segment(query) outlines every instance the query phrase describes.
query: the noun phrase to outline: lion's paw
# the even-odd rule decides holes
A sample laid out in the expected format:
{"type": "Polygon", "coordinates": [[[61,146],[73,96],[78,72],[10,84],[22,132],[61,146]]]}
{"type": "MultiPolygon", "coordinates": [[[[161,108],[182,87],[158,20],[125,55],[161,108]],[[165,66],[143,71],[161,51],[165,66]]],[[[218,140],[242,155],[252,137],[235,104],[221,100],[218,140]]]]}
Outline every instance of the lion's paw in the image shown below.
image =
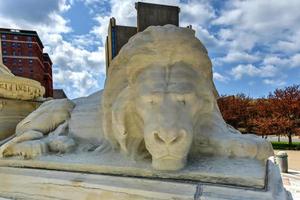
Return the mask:
{"type": "Polygon", "coordinates": [[[267,160],[269,157],[273,155],[273,150],[271,145],[269,142],[262,139],[254,135],[248,134],[243,135],[239,134],[231,134],[226,137],[214,137],[210,138],[209,143],[210,141],[210,146],[214,148],[213,149],[212,152],[216,152],[213,154],[224,156],[240,158],[246,158],[255,159],[263,161],[267,160]]]}
{"type": "Polygon", "coordinates": [[[67,153],[72,151],[76,145],[75,141],[73,139],[66,136],[55,136],[57,137],[50,138],[48,144],[49,148],[51,152],[63,153],[67,153]]]}
{"type": "Polygon", "coordinates": [[[259,141],[257,141],[258,152],[256,158],[259,160],[267,160],[270,156],[274,156],[274,153],[273,148],[270,142],[266,140],[264,140],[260,138],[259,137],[259,141]]]}
{"type": "Polygon", "coordinates": [[[273,155],[273,151],[272,146],[269,142],[262,139],[254,135],[249,134],[247,135],[243,135],[243,137],[238,138],[236,142],[234,142],[235,145],[232,144],[232,151],[234,156],[236,157],[255,158],[255,159],[264,161],[268,159],[269,157],[273,155]]]}
{"type": "Polygon", "coordinates": [[[251,140],[248,140],[243,138],[239,138],[232,141],[231,142],[230,146],[232,149],[232,155],[235,157],[251,158],[255,158],[255,155],[256,157],[258,151],[257,144],[251,140]]]}
{"type": "Polygon", "coordinates": [[[40,156],[44,154],[48,151],[47,144],[43,141],[39,140],[35,140],[33,141],[27,141],[12,145],[3,152],[4,157],[13,156],[22,156],[23,158],[30,159],[40,156]]]}

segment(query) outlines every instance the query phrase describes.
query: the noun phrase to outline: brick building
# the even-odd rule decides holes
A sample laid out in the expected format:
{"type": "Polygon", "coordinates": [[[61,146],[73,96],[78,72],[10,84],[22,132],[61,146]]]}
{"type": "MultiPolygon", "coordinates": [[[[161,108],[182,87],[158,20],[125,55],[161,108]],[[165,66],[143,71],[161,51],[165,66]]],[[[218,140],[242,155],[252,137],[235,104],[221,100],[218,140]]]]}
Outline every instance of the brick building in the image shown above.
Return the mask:
{"type": "MultiPolygon", "coordinates": [[[[130,38],[138,32],[140,32],[144,30],[148,27],[152,25],[161,25],[171,24],[179,26],[179,16],[180,8],[176,6],[173,6],[156,4],[140,2],[138,2],[134,5],[137,11],[137,27],[133,27],[117,25],[115,18],[111,18],[109,23],[108,30],[108,35],[106,39],[105,49],[106,55],[106,71],[107,71],[112,60],[118,53],[122,47],[122,46],[126,44],[130,38]]],[[[187,27],[191,29],[191,26],[187,27]]]]}
{"type": "Polygon", "coordinates": [[[53,95],[52,67],[52,62],[48,54],[43,52],[44,47],[36,31],[20,30],[8,29],[4,28],[0,28],[0,34],[2,45],[2,56],[3,62],[11,71],[14,75],[36,80],[40,82],[45,88],[46,92],[44,97],[52,97],[53,95]]]}

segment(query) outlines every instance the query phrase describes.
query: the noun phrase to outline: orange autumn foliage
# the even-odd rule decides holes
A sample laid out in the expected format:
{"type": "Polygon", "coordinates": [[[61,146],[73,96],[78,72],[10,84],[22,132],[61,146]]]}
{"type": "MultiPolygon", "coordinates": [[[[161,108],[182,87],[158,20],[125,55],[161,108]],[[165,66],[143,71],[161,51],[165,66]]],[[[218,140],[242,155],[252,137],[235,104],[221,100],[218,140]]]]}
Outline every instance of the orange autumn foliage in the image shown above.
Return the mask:
{"type": "Polygon", "coordinates": [[[266,98],[255,99],[248,97],[243,94],[239,94],[234,96],[221,96],[218,100],[218,104],[221,112],[226,122],[242,132],[253,133],[264,136],[269,135],[285,135],[289,137],[289,142],[292,143],[292,135],[300,135],[300,85],[295,85],[281,89],[277,89],[266,98]]]}

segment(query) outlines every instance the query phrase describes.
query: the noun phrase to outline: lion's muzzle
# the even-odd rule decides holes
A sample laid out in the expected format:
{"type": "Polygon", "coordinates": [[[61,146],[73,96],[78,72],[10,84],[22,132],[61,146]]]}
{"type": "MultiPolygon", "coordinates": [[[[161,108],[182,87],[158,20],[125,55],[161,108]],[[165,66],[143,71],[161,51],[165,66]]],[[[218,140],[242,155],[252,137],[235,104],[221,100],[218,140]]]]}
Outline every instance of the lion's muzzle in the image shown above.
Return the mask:
{"type": "Polygon", "coordinates": [[[164,128],[159,128],[147,134],[145,139],[146,147],[152,156],[152,165],[154,169],[161,170],[178,170],[183,168],[186,164],[187,159],[187,155],[189,151],[192,139],[192,134],[188,131],[184,129],[177,129],[175,126],[174,128],[162,129],[164,128]]]}

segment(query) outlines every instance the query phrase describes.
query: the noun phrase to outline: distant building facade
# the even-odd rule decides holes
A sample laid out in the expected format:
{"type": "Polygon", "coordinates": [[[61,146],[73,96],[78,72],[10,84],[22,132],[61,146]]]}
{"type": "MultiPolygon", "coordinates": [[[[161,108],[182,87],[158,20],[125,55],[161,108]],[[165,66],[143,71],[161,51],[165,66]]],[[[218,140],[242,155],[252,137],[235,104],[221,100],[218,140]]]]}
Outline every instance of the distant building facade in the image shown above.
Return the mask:
{"type": "Polygon", "coordinates": [[[158,25],[162,26],[168,24],[179,26],[179,18],[180,8],[176,6],[172,6],[156,4],[153,4],[141,2],[136,2],[135,7],[137,11],[137,31],[139,32],[143,31],[148,27],[152,25],[158,26],[158,25]]]}
{"type": "Polygon", "coordinates": [[[44,47],[36,31],[20,30],[0,28],[0,34],[2,45],[2,56],[3,62],[11,71],[14,75],[36,80],[40,82],[45,88],[45,97],[52,97],[53,95],[52,67],[52,62],[48,54],[43,52],[44,47]]]}
{"type": "Polygon", "coordinates": [[[128,42],[129,38],[136,34],[137,32],[137,28],[135,27],[124,26],[116,25],[116,21],[115,18],[111,18],[109,22],[108,32],[108,36],[106,38],[105,50],[106,56],[106,70],[107,70],[111,61],[119,52],[122,46],[126,44],[128,42]]]}
{"type": "Polygon", "coordinates": [[[141,2],[137,2],[135,5],[137,12],[137,27],[132,27],[117,25],[115,18],[111,18],[109,23],[108,30],[108,35],[106,39],[105,49],[106,55],[106,71],[107,71],[112,60],[119,52],[123,45],[127,43],[130,38],[138,32],[140,32],[144,30],[148,27],[152,25],[161,25],[171,24],[179,26],[179,16],[180,8],[176,6],[172,6],[155,4],[141,2]]]}
{"type": "Polygon", "coordinates": [[[56,99],[61,99],[68,98],[63,89],[54,89],[53,92],[53,98],[56,99]]]}

